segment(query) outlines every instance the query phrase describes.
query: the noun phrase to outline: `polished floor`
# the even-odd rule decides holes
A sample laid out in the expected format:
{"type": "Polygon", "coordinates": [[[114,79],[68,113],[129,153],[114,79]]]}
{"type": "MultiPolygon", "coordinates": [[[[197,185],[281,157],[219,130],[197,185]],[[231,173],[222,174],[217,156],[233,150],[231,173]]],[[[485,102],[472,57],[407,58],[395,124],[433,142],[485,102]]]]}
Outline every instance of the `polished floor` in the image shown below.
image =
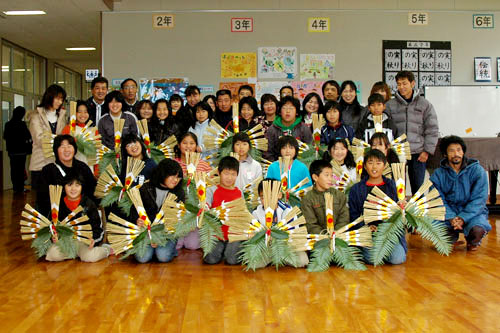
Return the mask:
{"type": "Polygon", "coordinates": [[[500,332],[500,240],[496,216],[490,218],[493,228],[478,252],[468,253],[462,245],[449,257],[441,257],[417,236],[409,236],[409,254],[407,263],[399,266],[371,267],[366,272],[352,272],[333,267],[325,273],[309,273],[303,269],[284,268],[277,272],[269,267],[255,273],[242,271],[242,267],[234,267],[222,265],[210,266],[201,264],[201,252],[184,250],[171,264],[138,264],[132,260],[120,261],[114,256],[97,263],[83,263],[78,260],[55,263],[36,260],[28,241],[21,241],[19,234],[19,215],[25,200],[32,201],[31,196],[14,197],[10,190],[0,193],[1,216],[0,227],[0,332],[160,332],[346,332],[500,332]]]}

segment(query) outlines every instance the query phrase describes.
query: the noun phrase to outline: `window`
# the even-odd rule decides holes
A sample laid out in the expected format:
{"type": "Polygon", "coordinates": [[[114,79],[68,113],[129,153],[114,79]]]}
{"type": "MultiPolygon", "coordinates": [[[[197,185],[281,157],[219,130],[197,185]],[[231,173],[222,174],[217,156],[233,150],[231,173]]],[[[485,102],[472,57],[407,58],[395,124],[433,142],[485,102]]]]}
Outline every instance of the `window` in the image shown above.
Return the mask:
{"type": "Polygon", "coordinates": [[[26,60],[26,90],[29,94],[34,92],[34,64],[35,60],[33,56],[29,55],[27,55],[26,60]]]}
{"type": "Polygon", "coordinates": [[[24,91],[25,89],[24,81],[25,75],[25,66],[24,62],[25,58],[24,56],[24,52],[16,49],[13,49],[13,67],[12,88],[13,88],[17,90],[24,91]]]}
{"type": "Polygon", "coordinates": [[[10,78],[11,58],[11,50],[9,47],[3,46],[2,49],[2,60],[1,64],[2,68],[2,74],[1,76],[2,80],[2,84],[3,86],[10,87],[11,82],[10,78]]]}

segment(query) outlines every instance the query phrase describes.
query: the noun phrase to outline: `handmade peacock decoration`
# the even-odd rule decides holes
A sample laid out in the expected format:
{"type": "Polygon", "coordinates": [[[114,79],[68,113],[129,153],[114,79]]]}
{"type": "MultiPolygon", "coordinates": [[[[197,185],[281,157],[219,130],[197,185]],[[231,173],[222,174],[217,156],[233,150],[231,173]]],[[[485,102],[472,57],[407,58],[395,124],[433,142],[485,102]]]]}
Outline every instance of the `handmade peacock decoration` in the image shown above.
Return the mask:
{"type": "Polygon", "coordinates": [[[301,141],[299,143],[299,149],[297,159],[304,163],[308,168],[314,160],[321,159],[324,153],[327,149],[327,146],[321,144],[321,129],[326,123],[324,119],[323,115],[317,114],[312,114],[312,132],[313,139],[311,143],[307,144],[301,141]]]}
{"type": "Polygon", "coordinates": [[[364,215],[365,223],[377,221],[384,221],[378,225],[374,238],[374,246],[372,250],[372,255],[375,265],[381,265],[391,254],[400,237],[404,237],[407,228],[412,228],[424,238],[432,242],[438,252],[443,255],[449,255],[452,250],[452,243],[447,233],[447,229],[443,222],[445,215],[445,207],[437,189],[428,190],[433,186],[432,181],[426,181],[410,200],[405,205],[405,165],[401,164],[393,164],[393,173],[396,181],[399,204],[394,201],[377,187],[374,187],[364,204],[364,215]]]}
{"type": "Polygon", "coordinates": [[[334,179],[333,180],[333,187],[338,190],[344,193],[348,196],[351,188],[355,184],[359,181],[358,173],[356,171],[356,177],[344,170],[333,158],[330,163],[332,167],[334,179]]]}
{"type": "Polygon", "coordinates": [[[70,259],[76,258],[78,251],[78,240],[89,246],[93,238],[92,229],[90,224],[82,224],[89,220],[86,215],[75,218],[77,214],[84,210],[80,205],[60,222],[58,217],[59,213],[61,195],[63,187],[58,185],[49,185],[49,191],[51,206],[51,220],[42,215],[28,204],[25,205],[20,222],[21,228],[21,236],[23,240],[28,240],[33,239],[31,246],[35,251],[38,258],[45,255],[54,242],[64,256],[70,259]]]}
{"type": "Polygon", "coordinates": [[[106,207],[118,202],[118,207],[127,215],[129,215],[132,204],[129,194],[129,190],[133,188],[139,188],[139,185],[133,186],[135,180],[146,164],[141,160],[128,157],[127,160],[127,165],[124,184],[122,183],[112,165],[108,164],[105,170],[102,171],[97,182],[95,193],[95,196],[101,200],[101,206],[106,207]]]}
{"type": "Polygon", "coordinates": [[[366,268],[362,261],[363,259],[361,252],[358,247],[372,247],[371,231],[368,226],[363,226],[355,230],[352,229],[359,226],[363,221],[363,216],[335,231],[335,224],[333,212],[334,208],[333,197],[332,193],[326,192],[324,195],[325,199],[326,227],[326,234],[308,234],[304,240],[308,250],[312,250],[312,257],[307,269],[311,272],[326,271],[330,266],[332,262],[345,269],[352,270],[365,270],[366,268]]]}
{"type": "MultiPolygon", "coordinates": [[[[223,157],[230,155],[232,148],[233,138],[235,134],[239,132],[239,119],[238,104],[233,102],[233,131],[227,130],[221,127],[215,120],[211,120],[203,139],[204,141],[205,149],[209,151],[215,151],[214,153],[206,157],[208,162],[214,167],[217,165],[219,160],[223,157]]],[[[268,142],[265,136],[264,130],[261,124],[259,124],[245,131],[249,136],[252,147],[249,152],[249,154],[256,162],[262,162],[261,151],[268,151],[268,142]]]]}
{"type": "Polygon", "coordinates": [[[143,225],[139,226],[136,221],[130,222],[123,219],[111,213],[108,218],[111,222],[107,224],[108,236],[108,240],[115,254],[126,253],[121,259],[124,259],[130,255],[135,254],[140,257],[144,256],[148,247],[152,244],[156,244],[164,247],[168,240],[175,240],[175,225],[171,223],[165,217],[167,205],[171,202],[175,202],[176,196],[169,192],[152,222],[147,215],[138,188],[132,188],[128,191],[128,195],[133,203],[140,219],[143,221],[143,225]]]}
{"type": "Polygon", "coordinates": [[[121,161],[121,141],[125,119],[114,119],[114,150],[107,147],[103,145],[101,147],[97,152],[97,160],[99,164],[99,170],[105,170],[109,163],[116,169],[114,170],[119,170],[121,166],[120,159],[121,161]]]}
{"type": "Polygon", "coordinates": [[[261,222],[256,219],[246,210],[238,212],[242,214],[238,214],[234,212],[230,213],[225,223],[229,228],[229,242],[244,241],[241,248],[241,259],[247,270],[251,269],[255,271],[257,268],[265,266],[269,262],[278,269],[280,267],[285,265],[298,266],[296,251],[305,251],[301,243],[302,239],[300,236],[308,234],[305,227],[305,220],[298,207],[292,208],[288,214],[282,220],[274,221],[274,215],[278,200],[281,184],[277,181],[266,180],[263,184],[263,207],[265,211],[265,221],[261,222]]]}

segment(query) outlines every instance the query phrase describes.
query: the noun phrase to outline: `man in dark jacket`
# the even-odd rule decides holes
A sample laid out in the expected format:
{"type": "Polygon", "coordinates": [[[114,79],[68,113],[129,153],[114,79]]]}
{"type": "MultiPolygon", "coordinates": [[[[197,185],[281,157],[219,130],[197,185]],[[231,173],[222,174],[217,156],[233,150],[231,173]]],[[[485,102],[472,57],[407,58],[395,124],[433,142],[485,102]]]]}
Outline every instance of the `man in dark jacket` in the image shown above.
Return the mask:
{"type": "Polygon", "coordinates": [[[415,89],[415,79],[413,73],[408,71],[401,71],[396,75],[397,87],[398,90],[394,98],[387,102],[387,108],[389,116],[392,116],[398,131],[398,135],[406,134],[411,150],[412,158],[408,163],[408,172],[412,192],[415,193],[423,183],[425,174],[426,164],[429,154],[434,154],[438,139],[439,130],[437,116],[432,104],[423,97],[419,95],[418,89],[415,89]]]}
{"type": "Polygon", "coordinates": [[[32,138],[26,124],[23,120],[26,111],[24,107],[18,106],[13,111],[12,119],[5,124],[4,134],[4,138],[10,161],[11,180],[13,185],[14,194],[21,194],[25,191],[24,187],[26,158],[28,154],[31,154],[32,148],[32,138]]]}
{"type": "Polygon", "coordinates": [[[491,226],[488,220],[488,210],[486,206],[486,202],[488,195],[488,181],[486,172],[480,165],[477,160],[465,158],[466,146],[464,142],[460,137],[454,136],[447,136],[442,139],[440,143],[440,149],[444,158],[441,162],[441,167],[436,170],[430,178],[436,188],[439,192],[446,208],[445,223],[453,241],[457,241],[460,232],[463,232],[467,241],[467,250],[472,251],[476,250],[480,245],[482,238],[491,230],[491,226]]]}
{"type": "Polygon", "coordinates": [[[93,79],[91,83],[91,90],[92,96],[87,101],[88,111],[90,118],[95,127],[97,123],[102,116],[108,112],[103,108],[104,100],[108,91],[108,80],[104,77],[99,76],[93,79]]]}
{"type": "Polygon", "coordinates": [[[216,96],[216,109],[214,117],[216,121],[222,128],[226,128],[229,123],[232,119],[232,108],[231,91],[227,89],[222,89],[217,91],[216,96]]]}

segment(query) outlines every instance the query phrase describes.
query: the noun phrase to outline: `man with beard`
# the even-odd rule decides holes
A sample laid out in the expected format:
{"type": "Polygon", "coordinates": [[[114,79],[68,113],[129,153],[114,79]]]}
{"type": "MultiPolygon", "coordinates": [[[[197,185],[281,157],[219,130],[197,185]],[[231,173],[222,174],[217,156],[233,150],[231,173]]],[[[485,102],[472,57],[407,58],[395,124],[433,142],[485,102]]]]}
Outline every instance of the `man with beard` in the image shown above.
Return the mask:
{"type": "Polygon", "coordinates": [[[447,136],[442,139],[440,143],[440,150],[444,158],[441,162],[441,166],[434,173],[430,178],[439,192],[446,208],[445,223],[448,228],[451,240],[457,242],[460,231],[464,233],[467,243],[467,251],[476,251],[480,245],[482,239],[491,229],[488,219],[488,210],[486,207],[486,202],[488,195],[488,182],[486,173],[477,160],[465,158],[466,146],[464,142],[460,137],[454,136],[447,136]]]}

